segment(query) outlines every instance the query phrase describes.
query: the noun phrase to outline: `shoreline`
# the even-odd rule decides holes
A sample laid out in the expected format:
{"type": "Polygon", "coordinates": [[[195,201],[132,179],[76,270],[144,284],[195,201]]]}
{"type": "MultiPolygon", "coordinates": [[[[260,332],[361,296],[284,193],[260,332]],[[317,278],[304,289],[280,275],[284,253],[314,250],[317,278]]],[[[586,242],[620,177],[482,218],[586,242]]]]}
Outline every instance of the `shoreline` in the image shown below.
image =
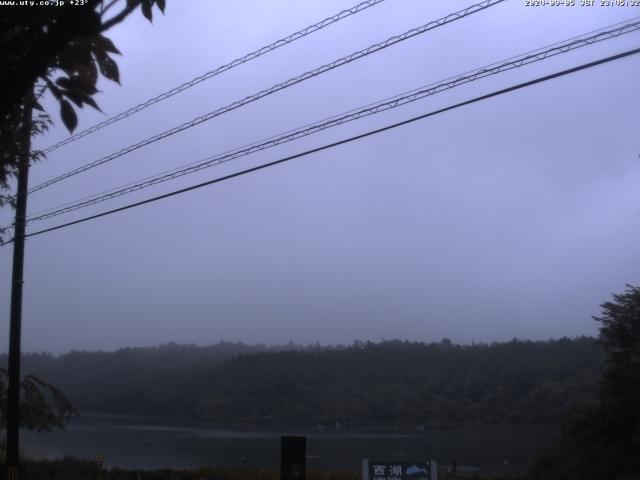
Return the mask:
{"type": "Polygon", "coordinates": [[[292,433],[299,434],[305,433],[309,436],[322,436],[343,435],[392,437],[397,436],[420,436],[438,432],[453,432],[457,431],[474,432],[519,432],[525,430],[531,431],[560,432],[560,427],[556,425],[524,424],[520,425],[508,424],[470,424],[430,425],[426,424],[413,426],[407,426],[331,424],[319,425],[306,425],[267,423],[219,423],[197,420],[185,417],[157,416],[101,412],[79,412],[79,417],[73,418],[67,426],[85,422],[106,423],[111,423],[115,421],[128,421],[133,425],[141,427],[147,425],[166,426],[179,425],[185,429],[218,431],[222,433],[262,432],[277,435],[292,433]]]}

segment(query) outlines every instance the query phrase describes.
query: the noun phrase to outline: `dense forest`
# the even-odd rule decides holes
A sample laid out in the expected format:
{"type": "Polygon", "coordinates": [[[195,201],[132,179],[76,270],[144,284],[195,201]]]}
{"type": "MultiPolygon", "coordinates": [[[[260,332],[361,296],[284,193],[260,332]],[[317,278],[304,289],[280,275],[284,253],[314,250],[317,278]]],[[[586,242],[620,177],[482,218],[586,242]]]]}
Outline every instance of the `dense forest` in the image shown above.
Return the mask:
{"type": "MultiPolygon", "coordinates": [[[[25,354],[23,362],[23,372],[38,375],[60,388],[80,411],[189,418],[220,424],[262,424],[372,426],[399,427],[473,425],[560,425],[567,412],[590,401],[596,392],[604,356],[601,346],[592,338],[576,338],[533,342],[515,340],[504,343],[457,345],[447,340],[430,344],[398,341],[375,343],[356,342],[349,346],[331,347],[286,345],[281,347],[252,346],[234,343],[222,343],[205,347],[171,344],[148,348],[126,348],[111,352],[91,352],[75,351],[57,356],[49,354],[25,354]]],[[[6,364],[6,357],[0,357],[0,364],[6,364]]]]}

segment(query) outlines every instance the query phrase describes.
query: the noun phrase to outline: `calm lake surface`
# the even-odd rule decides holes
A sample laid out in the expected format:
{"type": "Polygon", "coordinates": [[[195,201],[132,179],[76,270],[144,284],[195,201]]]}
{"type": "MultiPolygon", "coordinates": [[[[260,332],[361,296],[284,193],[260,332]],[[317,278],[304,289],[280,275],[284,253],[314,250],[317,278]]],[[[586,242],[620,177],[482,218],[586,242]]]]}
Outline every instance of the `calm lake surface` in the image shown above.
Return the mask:
{"type": "Polygon", "coordinates": [[[83,414],[81,419],[73,421],[65,431],[46,434],[22,433],[21,441],[23,452],[33,458],[56,458],[70,455],[82,458],[94,458],[96,453],[104,454],[104,467],[141,468],[187,468],[208,465],[238,466],[243,464],[254,467],[279,467],[280,436],[290,434],[307,436],[307,466],[311,468],[359,470],[362,458],[407,460],[436,459],[441,466],[449,465],[455,457],[459,468],[486,472],[523,471],[541,450],[558,438],[558,431],[530,427],[491,429],[426,429],[422,431],[394,432],[373,432],[332,427],[300,429],[266,429],[262,430],[224,429],[179,420],[107,415],[83,414]]]}

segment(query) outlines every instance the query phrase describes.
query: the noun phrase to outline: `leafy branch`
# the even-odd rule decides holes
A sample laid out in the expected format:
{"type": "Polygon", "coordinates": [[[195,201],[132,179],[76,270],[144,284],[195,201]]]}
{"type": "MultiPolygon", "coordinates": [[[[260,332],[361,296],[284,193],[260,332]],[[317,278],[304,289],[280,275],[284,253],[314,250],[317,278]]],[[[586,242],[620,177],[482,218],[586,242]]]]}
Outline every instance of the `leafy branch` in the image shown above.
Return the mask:
{"type": "MultiPolygon", "coordinates": [[[[0,150],[0,207],[13,204],[11,197],[1,193],[9,189],[9,180],[17,175],[17,168],[24,144],[21,134],[24,108],[34,108],[38,113],[34,115],[31,130],[33,136],[46,131],[52,123],[51,118],[39,103],[40,96],[49,91],[59,104],[59,115],[67,129],[71,132],[79,125],[76,109],[88,105],[100,111],[95,98],[99,75],[120,84],[120,73],[114,56],[121,53],[111,40],[104,35],[107,30],[120,23],[138,8],[148,20],[152,21],[154,4],[164,14],[166,0],[88,0],[84,6],[76,8],[51,8],[35,9],[12,9],[8,10],[14,17],[0,17],[0,126],[0,144],[4,147],[0,150]]],[[[30,155],[32,161],[45,157],[40,151],[30,155]]],[[[0,228],[0,241],[4,232],[0,228]]]]}
{"type": "MultiPolygon", "coordinates": [[[[66,396],[58,389],[35,375],[26,375],[20,385],[20,426],[29,430],[45,432],[64,428],[65,424],[73,417],[78,415],[78,413],[66,396]]],[[[7,413],[7,398],[8,372],[0,367],[0,429],[6,429],[7,413]]]]}

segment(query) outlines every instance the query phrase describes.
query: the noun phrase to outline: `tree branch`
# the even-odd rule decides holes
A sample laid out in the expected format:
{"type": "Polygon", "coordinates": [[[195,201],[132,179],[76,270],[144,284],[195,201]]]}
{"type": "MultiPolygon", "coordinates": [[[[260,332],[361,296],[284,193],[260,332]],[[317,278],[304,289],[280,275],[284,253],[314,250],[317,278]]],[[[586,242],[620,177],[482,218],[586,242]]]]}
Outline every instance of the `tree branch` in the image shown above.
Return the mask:
{"type": "Polygon", "coordinates": [[[100,29],[100,33],[105,31],[117,24],[121,22],[131,13],[138,7],[142,0],[136,0],[133,2],[128,2],[128,5],[119,13],[102,24],[102,26],[100,29]]]}
{"type": "MultiPolygon", "coordinates": [[[[107,5],[102,7],[100,12],[101,16],[105,14],[109,9],[117,3],[118,3],[119,0],[113,0],[107,5]]],[[[104,2],[101,4],[104,5],[104,2]]]]}

